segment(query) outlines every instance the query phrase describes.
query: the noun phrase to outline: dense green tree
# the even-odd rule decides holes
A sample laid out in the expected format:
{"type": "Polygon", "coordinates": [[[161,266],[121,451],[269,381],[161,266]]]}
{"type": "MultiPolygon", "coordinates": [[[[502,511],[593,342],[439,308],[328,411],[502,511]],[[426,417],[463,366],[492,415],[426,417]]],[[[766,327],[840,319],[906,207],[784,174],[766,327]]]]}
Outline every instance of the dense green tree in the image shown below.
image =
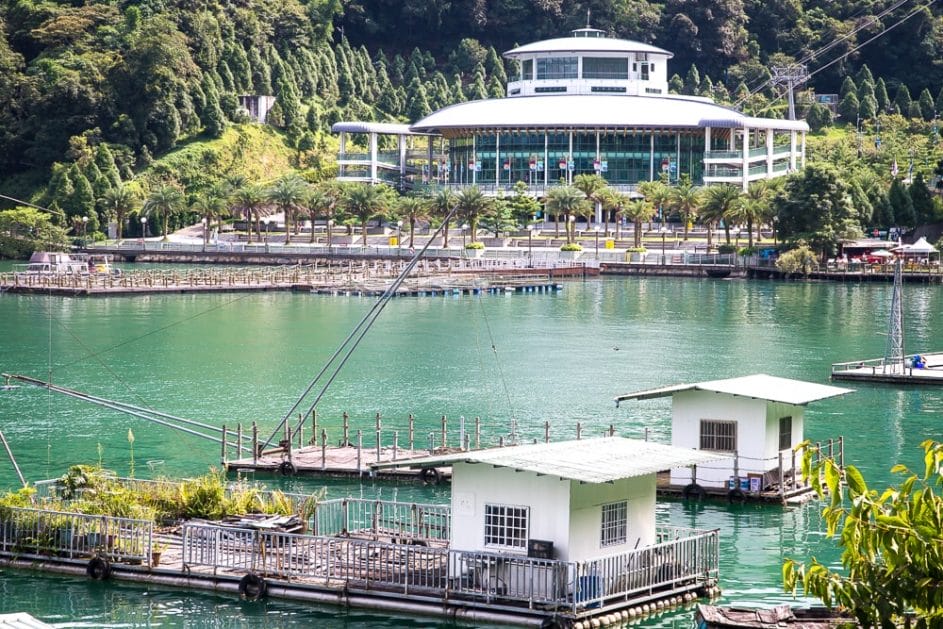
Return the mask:
{"type": "Polygon", "coordinates": [[[642,246],[642,224],[651,220],[656,210],[651,202],[646,199],[636,199],[628,202],[625,206],[624,212],[626,217],[633,222],[634,228],[634,247],[639,248],[642,246]]]}
{"type": "Polygon", "coordinates": [[[852,125],[856,123],[859,112],[859,102],[854,91],[849,91],[839,104],[838,111],[842,121],[852,125]]]}
{"type": "Polygon", "coordinates": [[[894,100],[894,104],[902,115],[908,115],[912,101],[911,95],[907,85],[902,83],[898,88],[895,94],[894,100]]]}
{"type": "Polygon", "coordinates": [[[340,204],[349,215],[360,222],[363,246],[367,246],[367,225],[370,220],[381,216],[389,209],[395,194],[387,185],[371,185],[360,183],[346,185],[343,191],[340,204]]]}
{"type": "Polygon", "coordinates": [[[669,83],[669,93],[674,94],[680,94],[684,93],[684,82],[679,75],[676,73],[671,76],[669,83]]]}
{"type": "Polygon", "coordinates": [[[866,95],[859,103],[858,112],[860,119],[872,119],[876,116],[878,109],[877,99],[872,95],[866,95]]]}
{"type": "Polygon", "coordinates": [[[485,69],[489,76],[494,78],[502,85],[506,84],[509,81],[503,65],[494,47],[492,46],[488,48],[488,52],[485,61],[484,60],[485,69]]]}
{"type": "Polygon", "coordinates": [[[409,120],[415,122],[429,115],[432,111],[428,101],[425,89],[416,79],[408,86],[406,91],[409,95],[405,113],[409,120]]]}
{"type": "Polygon", "coordinates": [[[472,101],[477,100],[482,100],[488,98],[483,69],[479,67],[478,71],[475,72],[473,80],[467,87],[465,92],[467,99],[472,101]]]}
{"type": "Polygon", "coordinates": [[[916,218],[913,203],[907,188],[903,183],[900,178],[896,177],[892,181],[888,194],[888,198],[892,208],[895,222],[896,225],[904,227],[914,227],[916,223],[916,218]]]}
{"type": "Polygon", "coordinates": [[[285,244],[290,244],[297,213],[303,206],[308,194],[307,183],[299,175],[291,174],[280,178],[271,185],[266,192],[268,200],[279,211],[283,213],[283,219],[286,233],[285,244]]]}
{"type": "Polygon", "coordinates": [[[850,76],[846,76],[841,86],[839,94],[840,98],[844,99],[847,95],[853,93],[857,95],[857,87],[852,77],[850,76]]]}
{"type": "Polygon", "coordinates": [[[91,184],[76,163],[70,169],[69,176],[73,189],[71,195],[63,200],[62,207],[68,217],[75,218],[88,217],[89,228],[93,231],[97,230],[98,224],[97,215],[95,211],[96,206],[94,192],[91,184]]]}
{"type": "Polygon", "coordinates": [[[701,83],[700,74],[695,64],[692,64],[688,70],[684,81],[682,93],[688,95],[692,95],[699,94],[701,90],[700,82],[701,83]]]}
{"type": "Polygon", "coordinates": [[[921,93],[918,101],[920,108],[922,117],[928,121],[933,119],[935,115],[935,103],[930,91],[928,88],[924,88],[921,93]]]}
{"type": "Polygon", "coordinates": [[[456,205],[458,214],[469,226],[470,242],[477,242],[477,235],[478,225],[482,215],[490,210],[492,204],[492,200],[483,194],[481,190],[476,186],[462,189],[456,196],[456,205]]]}
{"type": "Polygon", "coordinates": [[[773,203],[778,225],[779,236],[790,243],[807,242],[819,255],[823,261],[836,253],[839,242],[843,239],[856,237],[862,234],[854,209],[851,204],[848,184],[843,180],[835,167],[828,164],[810,164],[801,172],[790,177],[781,191],[775,196],[773,203]]]}
{"type": "Polygon", "coordinates": [[[52,222],[51,216],[34,208],[24,207],[16,207],[12,209],[0,211],[0,258],[25,259],[34,251],[60,251],[69,249],[69,242],[66,230],[52,222]]]}
{"type": "Polygon", "coordinates": [[[457,196],[448,188],[442,188],[434,193],[429,201],[429,206],[433,217],[442,221],[442,247],[448,249],[449,230],[450,224],[457,212],[457,196]]]}
{"type": "Polygon", "coordinates": [[[669,207],[680,216],[684,226],[684,240],[688,240],[689,227],[697,218],[702,199],[701,190],[693,184],[687,175],[682,175],[678,183],[670,188],[668,200],[669,207]]]}
{"type": "Polygon", "coordinates": [[[807,122],[813,132],[817,132],[829,126],[832,121],[831,113],[827,107],[815,101],[810,107],[806,117],[807,122]]]}
{"type": "Polygon", "coordinates": [[[875,95],[878,105],[878,109],[879,113],[886,113],[889,111],[890,101],[883,76],[876,81],[875,88],[875,95]]]}
{"type": "Polygon", "coordinates": [[[551,189],[546,198],[546,205],[548,213],[552,213],[558,225],[561,216],[564,222],[567,244],[572,244],[574,240],[574,230],[575,220],[569,219],[583,213],[585,207],[589,205],[589,201],[584,193],[572,186],[559,186],[551,189]]]}
{"type": "Polygon", "coordinates": [[[709,3],[692,2],[688,0],[666,0],[662,17],[663,38],[672,42],[671,47],[676,56],[676,62],[684,67],[697,61],[704,75],[720,76],[728,67],[747,58],[747,18],[742,0],[719,0],[709,3]]]}
{"type": "Polygon", "coordinates": [[[116,224],[116,236],[119,241],[123,238],[123,232],[125,224],[130,216],[137,210],[139,202],[136,188],[131,183],[123,183],[107,191],[99,201],[102,207],[106,220],[114,220],[116,224]]]}
{"type": "Polygon", "coordinates": [[[925,176],[922,172],[918,172],[914,177],[912,184],[908,188],[908,193],[911,199],[915,218],[915,225],[921,225],[936,221],[937,219],[932,193],[927,184],[925,176]]]}
{"type": "Polygon", "coordinates": [[[726,184],[708,186],[704,192],[701,208],[701,219],[708,225],[708,247],[711,243],[711,237],[710,230],[711,226],[723,222],[725,234],[725,243],[729,245],[731,241],[730,236],[730,220],[740,202],[741,192],[738,187],[726,184]]]}
{"type": "Polygon", "coordinates": [[[899,626],[938,627],[943,621],[943,604],[934,585],[943,571],[943,539],[940,534],[943,517],[943,497],[938,493],[943,481],[943,444],[928,440],[921,443],[924,467],[922,472],[913,472],[903,465],[897,465],[890,471],[902,477],[899,484],[881,491],[869,487],[859,469],[851,464],[842,468],[830,457],[812,458],[819,453],[817,448],[806,448],[802,464],[803,477],[810,482],[820,498],[829,500],[822,512],[827,535],[835,539],[842,550],[840,571],[813,559],[807,564],[788,558],[782,566],[785,590],[795,592],[801,583],[806,594],[818,597],[829,607],[840,607],[850,612],[862,627],[895,627],[899,626]]]}

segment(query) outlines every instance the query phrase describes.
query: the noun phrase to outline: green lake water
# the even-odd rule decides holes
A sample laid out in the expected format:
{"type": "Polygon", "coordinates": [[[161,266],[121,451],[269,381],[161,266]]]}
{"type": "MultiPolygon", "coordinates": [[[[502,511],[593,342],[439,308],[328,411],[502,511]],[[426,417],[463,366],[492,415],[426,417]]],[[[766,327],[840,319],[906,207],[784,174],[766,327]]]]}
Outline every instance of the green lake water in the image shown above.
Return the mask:
{"type": "MultiPolygon", "coordinates": [[[[376,411],[405,439],[407,414],[414,413],[420,435],[437,429],[443,413],[457,432],[459,417],[481,417],[483,437],[492,440],[511,431],[511,417],[525,438],[542,437],[544,421],[550,420],[554,439],[573,437],[578,421],[586,434],[601,434],[612,423],[620,434],[670,441],[670,398],[613,405],[615,395],[652,387],[758,373],[827,382],[829,363],[883,356],[890,285],[619,278],[567,283],[560,293],[396,299],[390,303],[319,406],[321,423],[336,442],[344,410],[369,436],[376,411]]],[[[366,298],[273,293],[252,295],[184,295],[81,299],[0,294],[0,370],[51,379],[64,386],[216,424],[257,421],[267,434],[374,301],[366,298]]],[[[0,612],[25,611],[61,627],[446,627],[435,619],[381,616],[278,601],[247,605],[229,597],[5,571],[0,574],[0,612]]],[[[61,475],[70,464],[99,462],[126,475],[130,470],[129,428],[134,432],[133,456],[136,476],[200,474],[220,459],[216,445],[40,389],[23,387],[0,393],[0,424],[26,476],[33,480],[61,475]]],[[[694,506],[668,500],[658,506],[661,523],[721,530],[721,584],[724,602],[769,604],[791,600],[781,589],[780,568],[783,558],[816,556],[833,563],[839,558],[833,542],[825,538],[817,504],[794,508],[714,503],[694,506]]],[[[943,438],[943,389],[861,386],[851,395],[809,406],[805,435],[817,441],[844,434],[846,460],[859,466],[873,485],[891,482],[890,467],[898,461],[922,470],[921,440],[943,438]]],[[[943,350],[942,293],[938,287],[907,285],[904,292],[908,351],[943,350]]],[[[328,494],[442,502],[448,500],[447,489],[367,481],[329,483],[328,494]]],[[[644,620],[645,627],[691,627],[691,611],[677,611],[644,620]]],[[[6,459],[0,459],[0,488],[15,488],[17,479],[6,459]]],[[[299,479],[269,482],[295,490],[311,490],[322,483],[299,479]]]]}

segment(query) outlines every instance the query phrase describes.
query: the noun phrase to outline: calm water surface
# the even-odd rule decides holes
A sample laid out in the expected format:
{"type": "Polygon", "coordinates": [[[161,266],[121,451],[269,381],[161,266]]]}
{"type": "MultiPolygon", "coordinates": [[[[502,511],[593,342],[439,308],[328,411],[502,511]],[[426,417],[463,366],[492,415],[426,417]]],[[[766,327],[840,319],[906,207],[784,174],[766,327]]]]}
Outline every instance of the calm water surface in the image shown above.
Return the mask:
{"type": "MultiPolygon", "coordinates": [[[[670,441],[670,399],[630,402],[615,409],[614,395],[652,387],[761,372],[825,383],[830,362],[882,356],[890,286],[630,278],[568,283],[560,294],[402,299],[391,302],[318,408],[331,438],[339,438],[342,412],[348,411],[355,426],[371,432],[376,411],[384,415],[384,427],[405,429],[407,414],[416,414],[421,433],[436,429],[443,413],[457,430],[457,418],[480,416],[486,438],[509,434],[513,417],[521,433],[538,438],[549,419],[554,438],[572,437],[578,420],[587,434],[600,434],[612,423],[620,434],[670,441]]],[[[270,431],[372,303],[370,299],[283,294],[70,299],[0,295],[0,370],[46,378],[68,387],[216,424],[256,421],[270,431]]],[[[389,617],[274,601],[250,605],[225,597],[5,572],[0,573],[0,612],[27,611],[60,627],[441,627],[437,620],[389,617]]],[[[70,464],[98,461],[124,475],[133,462],[127,431],[134,431],[133,458],[136,475],[194,475],[219,462],[216,445],[31,387],[0,392],[0,423],[26,476],[33,480],[61,475],[70,464]]],[[[722,530],[721,579],[725,602],[770,604],[790,599],[781,592],[780,567],[783,558],[816,556],[835,563],[839,555],[824,535],[817,505],[789,508],[667,502],[658,506],[661,523],[722,530]]],[[[847,455],[875,485],[891,482],[890,467],[898,461],[922,470],[920,441],[943,438],[943,389],[904,389],[863,385],[852,395],[815,404],[807,411],[807,437],[823,440],[843,433],[847,455]]],[[[943,308],[940,287],[905,287],[907,346],[910,351],[943,349],[943,325],[934,314],[943,308]]],[[[367,482],[331,482],[328,494],[446,502],[447,489],[367,482]]],[[[690,627],[691,613],[684,610],[645,620],[646,627],[690,627]]],[[[16,487],[16,476],[6,460],[0,460],[0,488],[16,487]]],[[[299,491],[320,487],[317,481],[291,480],[282,485],[299,491]]]]}

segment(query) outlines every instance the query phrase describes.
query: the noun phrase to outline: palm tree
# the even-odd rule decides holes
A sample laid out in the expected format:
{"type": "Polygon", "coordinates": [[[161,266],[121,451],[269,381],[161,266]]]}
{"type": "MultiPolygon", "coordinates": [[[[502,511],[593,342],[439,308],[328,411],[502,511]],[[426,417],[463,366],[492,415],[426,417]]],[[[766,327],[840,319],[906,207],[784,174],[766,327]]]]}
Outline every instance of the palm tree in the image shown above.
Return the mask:
{"type": "Polygon", "coordinates": [[[248,230],[247,244],[252,242],[252,227],[254,222],[258,239],[261,240],[260,218],[267,205],[267,198],[265,189],[258,185],[246,185],[235,190],[231,197],[231,209],[237,210],[247,222],[248,230]]]}
{"type": "Polygon", "coordinates": [[[191,211],[201,215],[203,220],[203,241],[205,247],[207,240],[208,230],[212,224],[214,218],[220,217],[227,211],[228,207],[227,200],[218,196],[212,190],[207,194],[197,198],[190,206],[191,211]]]}
{"type": "Polygon", "coordinates": [[[682,176],[680,180],[675,186],[670,189],[669,198],[669,206],[674,210],[678,212],[684,224],[684,231],[683,236],[684,240],[688,240],[689,225],[696,219],[701,200],[701,193],[699,189],[691,183],[690,179],[686,176],[682,176]]]}
{"type": "Polygon", "coordinates": [[[593,211],[598,208],[601,202],[603,192],[607,189],[608,185],[606,181],[601,175],[584,173],[576,176],[573,180],[573,187],[581,191],[590,203],[582,205],[580,215],[586,218],[588,229],[593,211]]]}
{"type": "Polygon", "coordinates": [[[733,210],[730,218],[747,225],[748,233],[748,247],[752,249],[753,245],[753,230],[754,224],[761,223],[768,214],[770,206],[771,190],[765,179],[752,183],[746,193],[742,195],[741,200],[733,210]]]}
{"type": "Polygon", "coordinates": [[[448,188],[442,188],[435,193],[431,200],[431,206],[434,214],[443,217],[443,248],[448,248],[449,224],[450,222],[449,215],[457,203],[456,195],[448,188]]]}
{"type": "Polygon", "coordinates": [[[386,207],[391,190],[384,185],[372,185],[361,183],[355,183],[347,186],[344,192],[342,204],[350,214],[360,220],[363,242],[363,246],[367,246],[367,224],[369,220],[380,214],[386,207]]]}
{"type": "Polygon", "coordinates": [[[483,194],[477,186],[474,186],[461,190],[456,196],[458,211],[468,223],[470,227],[470,242],[476,242],[478,223],[482,214],[490,208],[491,204],[491,200],[483,194]]]}
{"type": "Polygon", "coordinates": [[[657,210],[657,214],[663,223],[665,218],[664,213],[664,209],[669,204],[671,188],[660,180],[643,182],[639,184],[639,191],[644,197],[657,210]]]}
{"type": "Polygon", "coordinates": [[[647,200],[637,199],[631,201],[626,205],[625,210],[626,216],[632,220],[634,224],[634,247],[638,248],[641,247],[642,223],[646,221],[650,221],[655,211],[655,207],[647,200]]]}
{"type": "Polygon", "coordinates": [[[726,244],[730,245],[730,233],[729,224],[731,215],[738,204],[741,193],[739,188],[728,184],[721,184],[708,187],[704,195],[702,210],[702,215],[708,223],[708,248],[711,244],[711,235],[710,228],[712,224],[716,224],[720,220],[724,221],[725,238],[726,244]]]}
{"type": "Polygon", "coordinates": [[[169,220],[171,216],[181,212],[185,205],[185,199],[183,193],[177,186],[165,184],[150,194],[143,204],[142,211],[145,216],[156,216],[161,220],[163,235],[163,241],[168,241],[169,220]]]}
{"type": "Polygon", "coordinates": [[[99,200],[104,210],[109,217],[113,217],[117,225],[117,239],[120,241],[123,235],[123,229],[126,218],[134,213],[137,208],[139,199],[135,190],[128,182],[122,182],[117,187],[108,189],[99,200]]]}
{"type": "Polygon", "coordinates": [[[417,220],[428,217],[428,202],[424,199],[411,196],[406,196],[399,199],[397,205],[397,214],[408,221],[409,229],[409,246],[414,247],[414,233],[417,220]]]}
{"type": "Polygon", "coordinates": [[[267,194],[268,200],[284,213],[284,221],[286,232],[285,245],[291,244],[292,226],[295,220],[296,212],[302,207],[306,197],[308,184],[302,178],[295,174],[290,174],[279,179],[269,188],[267,194]]]}
{"type": "Polygon", "coordinates": [[[332,183],[322,183],[311,188],[307,201],[308,210],[312,226],[310,243],[315,243],[315,231],[313,227],[315,221],[318,217],[322,217],[326,220],[327,240],[331,243],[333,222],[335,218],[335,212],[340,199],[340,190],[332,183]]]}
{"type": "Polygon", "coordinates": [[[547,209],[558,215],[562,213],[566,220],[567,245],[573,243],[572,223],[569,219],[569,216],[574,216],[582,211],[583,207],[588,204],[586,196],[580,191],[574,187],[570,186],[560,186],[552,189],[547,196],[547,209]]]}

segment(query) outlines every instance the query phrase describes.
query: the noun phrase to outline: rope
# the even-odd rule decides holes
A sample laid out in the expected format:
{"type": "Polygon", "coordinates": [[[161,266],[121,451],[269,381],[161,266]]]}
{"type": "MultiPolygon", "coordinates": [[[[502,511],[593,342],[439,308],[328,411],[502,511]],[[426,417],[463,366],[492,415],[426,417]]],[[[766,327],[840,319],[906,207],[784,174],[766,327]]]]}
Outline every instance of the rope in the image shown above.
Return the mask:
{"type": "MultiPolygon", "coordinates": [[[[478,292],[478,300],[479,306],[488,336],[491,349],[493,353],[498,373],[500,383],[503,386],[505,398],[507,402],[511,424],[509,435],[513,443],[517,441],[517,436],[516,413],[511,398],[508,386],[499,357],[494,338],[481,295],[481,291],[478,292]]],[[[489,401],[489,412],[490,410],[490,399],[489,401]]]]}

